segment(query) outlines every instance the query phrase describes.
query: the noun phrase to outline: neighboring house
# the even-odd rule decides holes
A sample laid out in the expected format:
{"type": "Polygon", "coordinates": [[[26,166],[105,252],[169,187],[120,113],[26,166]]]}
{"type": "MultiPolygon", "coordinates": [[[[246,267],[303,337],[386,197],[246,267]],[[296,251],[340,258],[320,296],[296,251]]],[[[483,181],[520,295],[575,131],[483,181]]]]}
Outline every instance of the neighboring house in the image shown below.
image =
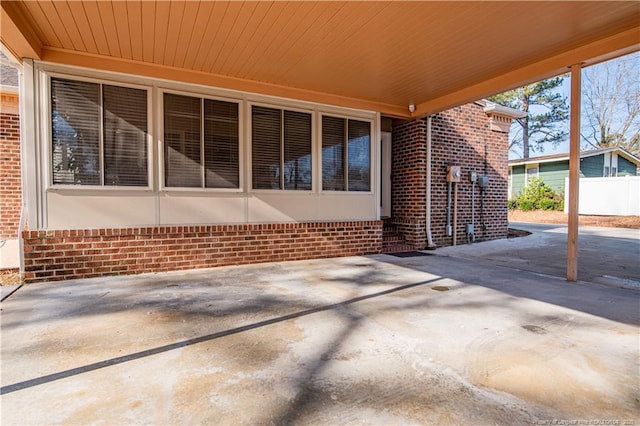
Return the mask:
{"type": "Polygon", "coordinates": [[[15,62],[10,61],[4,54],[0,52],[0,269],[11,268],[17,268],[19,264],[18,231],[19,227],[22,200],[20,150],[20,129],[18,95],[19,74],[15,62]]]}
{"type": "MultiPolygon", "coordinates": [[[[565,180],[569,175],[569,153],[522,159],[509,160],[509,198],[515,197],[523,190],[529,178],[538,177],[555,191],[564,194],[565,180]]],[[[580,152],[580,177],[604,177],[637,176],[640,168],[640,159],[622,148],[615,147],[585,151],[580,152]]]]}
{"type": "Polygon", "coordinates": [[[1,2],[3,42],[22,59],[22,144],[27,227],[21,231],[26,282],[162,271],[262,262],[369,254],[460,242],[507,236],[507,131],[519,112],[484,102],[467,102],[549,73],[635,46],[637,41],[627,22],[636,5],[545,2],[529,6],[552,18],[541,23],[544,39],[507,31],[503,24],[520,27],[525,21],[520,7],[505,3],[499,15],[491,3],[440,4],[428,2],[300,2],[293,5],[277,2],[1,2]],[[560,31],[556,16],[604,16],[602,20],[560,31]],[[447,166],[460,167],[460,182],[450,185],[447,181],[447,166]],[[607,45],[596,44],[607,35],[607,45]]]}

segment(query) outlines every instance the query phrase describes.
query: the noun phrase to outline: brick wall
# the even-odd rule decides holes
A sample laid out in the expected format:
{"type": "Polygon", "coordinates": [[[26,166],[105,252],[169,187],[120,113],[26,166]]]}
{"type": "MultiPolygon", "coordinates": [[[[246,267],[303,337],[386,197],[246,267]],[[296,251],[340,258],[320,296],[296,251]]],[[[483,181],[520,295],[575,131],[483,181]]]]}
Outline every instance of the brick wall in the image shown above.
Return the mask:
{"type": "Polygon", "coordinates": [[[354,222],[191,226],[153,227],[113,229],[29,231],[23,232],[24,242],[25,281],[30,282],[178,270],[253,263],[360,255],[380,253],[382,246],[382,221],[362,221],[354,222]]]}
{"type": "MultiPolygon", "coordinates": [[[[490,119],[479,105],[471,103],[435,115],[432,119],[432,139],[431,156],[432,175],[431,198],[431,227],[434,243],[439,246],[452,245],[452,237],[446,237],[447,207],[447,193],[446,170],[448,165],[459,165],[462,170],[462,182],[458,183],[458,219],[456,234],[458,244],[467,243],[466,224],[472,224],[472,185],[469,181],[469,171],[474,170],[480,175],[484,174],[486,146],[487,172],[491,182],[485,192],[475,185],[475,231],[476,241],[503,238],[507,237],[508,145],[508,134],[490,129],[490,119]]],[[[426,121],[418,120],[393,127],[393,144],[392,221],[399,224],[407,242],[417,248],[424,248],[426,244],[425,229],[425,202],[424,151],[426,147],[426,121]]]]}
{"type": "Polygon", "coordinates": [[[462,182],[458,183],[458,223],[456,231],[458,244],[466,242],[466,224],[472,224],[472,185],[469,181],[469,172],[475,170],[480,176],[485,172],[485,150],[486,148],[487,174],[490,179],[487,189],[481,192],[479,187],[475,184],[475,231],[476,241],[506,238],[508,229],[507,209],[508,187],[508,133],[490,130],[490,119],[479,105],[472,103],[448,110],[433,117],[432,124],[432,233],[435,244],[442,246],[451,244],[451,237],[446,237],[446,211],[447,195],[446,166],[452,164],[461,166],[462,174],[462,182]]]}
{"type": "Polygon", "coordinates": [[[397,230],[403,236],[406,243],[416,248],[424,248],[426,244],[425,224],[426,188],[426,122],[422,120],[417,120],[394,126],[392,133],[392,157],[391,200],[392,207],[391,220],[397,230]]]}
{"type": "Polygon", "coordinates": [[[17,234],[22,200],[21,191],[20,141],[20,130],[19,115],[13,114],[8,114],[4,112],[0,114],[0,237],[17,238],[17,234]]]}

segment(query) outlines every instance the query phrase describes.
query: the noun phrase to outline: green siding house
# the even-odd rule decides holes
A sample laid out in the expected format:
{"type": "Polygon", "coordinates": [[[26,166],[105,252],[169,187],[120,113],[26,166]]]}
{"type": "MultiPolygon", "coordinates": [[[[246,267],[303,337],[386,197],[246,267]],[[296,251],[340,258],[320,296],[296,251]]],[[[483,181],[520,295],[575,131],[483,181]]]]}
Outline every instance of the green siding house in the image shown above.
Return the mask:
{"type": "MultiPolygon", "coordinates": [[[[565,178],[569,175],[569,153],[523,159],[509,160],[509,198],[514,198],[523,190],[529,178],[538,177],[557,192],[564,193],[565,178]]],[[[632,176],[640,175],[640,158],[620,148],[607,148],[580,152],[580,177],[609,177],[632,176]]]]}

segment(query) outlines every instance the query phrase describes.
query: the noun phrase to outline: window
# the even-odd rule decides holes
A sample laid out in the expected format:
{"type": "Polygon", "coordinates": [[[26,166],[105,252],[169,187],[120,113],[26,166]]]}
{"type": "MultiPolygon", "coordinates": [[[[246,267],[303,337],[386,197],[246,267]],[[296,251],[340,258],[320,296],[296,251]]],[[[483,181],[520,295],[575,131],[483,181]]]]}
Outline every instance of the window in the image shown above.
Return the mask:
{"type": "Polygon", "coordinates": [[[239,108],[237,103],[173,94],[164,92],[164,183],[166,187],[223,188],[239,188],[239,108]]]}
{"type": "Polygon", "coordinates": [[[253,105],[252,110],[252,189],[312,190],[311,148],[312,120],[310,113],[277,109],[253,105]]]}
{"type": "Polygon", "coordinates": [[[322,116],[322,180],[323,190],[340,191],[370,191],[371,187],[370,182],[371,127],[369,122],[341,118],[329,116],[322,116]]]}
{"type": "Polygon", "coordinates": [[[534,167],[527,166],[526,169],[526,178],[527,184],[533,178],[534,178],[538,177],[538,167],[536,166],[532,166],[534,167]]]}
{"type": "Polygon", "coordinates": [[[52,179],[54,184],[123,186],[148,186],[147,111],[147,90],[57,78],[51,78],[52,179]]]}

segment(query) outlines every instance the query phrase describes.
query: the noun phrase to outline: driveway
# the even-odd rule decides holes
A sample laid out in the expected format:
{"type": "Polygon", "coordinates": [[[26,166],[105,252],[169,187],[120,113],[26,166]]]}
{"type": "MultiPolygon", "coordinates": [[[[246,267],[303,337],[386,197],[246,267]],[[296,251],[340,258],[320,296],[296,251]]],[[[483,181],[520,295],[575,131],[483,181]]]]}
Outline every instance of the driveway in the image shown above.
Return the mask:
{"type": "MultiPolygon", "coordinates": [[[[437,250],[439,254],[465,258],[482,260],[490,263],[565,278],[567,263],[567,225],[510,222],[510,227],[531,232],[530,237],[499,240],[464,246],[448,247],[437,250]]],[[[636,229],[592,227],[582,226],[579,228],[578,249],[578,279],[606,284],[640,288],[640,230],[636,229]]]]}
{"type": "Polygon", "coordinates": [[[455,258],[449,254],[402,258],[386,255],[252,265],[195,271],[26,285],[1,303],[1,424],[428,424],[550,424],[555,420],[640,422],[638,375],[639,291],[585,282],[570,284],[559,278],[491,264],[485,259],[455,258]]]}

